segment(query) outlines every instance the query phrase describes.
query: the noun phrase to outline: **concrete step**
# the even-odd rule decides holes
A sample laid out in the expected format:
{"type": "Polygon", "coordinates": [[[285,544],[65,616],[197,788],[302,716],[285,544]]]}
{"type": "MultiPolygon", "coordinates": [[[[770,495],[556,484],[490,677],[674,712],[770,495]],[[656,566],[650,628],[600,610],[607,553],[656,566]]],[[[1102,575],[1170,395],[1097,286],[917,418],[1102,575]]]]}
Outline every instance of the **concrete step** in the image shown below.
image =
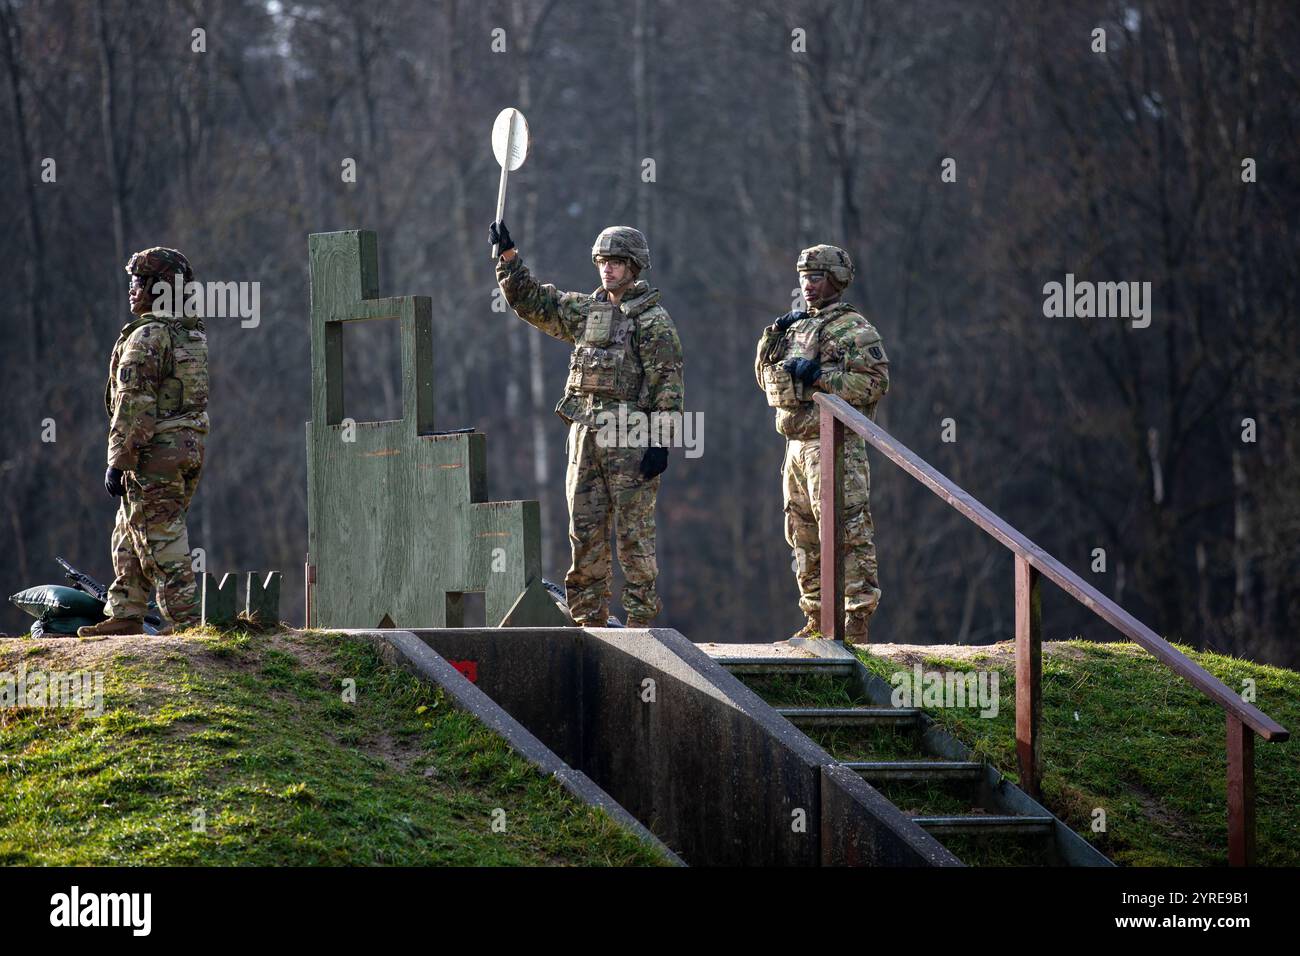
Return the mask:
{"type": "Polygon", "coordinates": [[[878,706],[865,706],[848,708],[821,708],[779,707],[774,709],[798,727],[848,727],[916,725],[922,712],[916,708],[901,708],[878,706]]]}
{"type": "Polygon", "coordinates": [[[936,836],[947,834],[1029,835],[1050,835],[1054,828],[1054,818],[1049,815],[1006,815],[972,814],[956,816],[913,816],[912,821],[936,836]]]}
{"type": "Polygon", "coordinates": [[[984,765],[978,762],[932,760],[917,760],[913,761],[842,761],[843,766],[856,772],[869,782],[918,781],[928,782],[979,781],[984,774],[984,765]]]}
{"type": "Polygon", "coordinates": [[[817,674],[826,674],[845,677],[854,675],[855,661],[823,658],[775,657],[769,658],[735,657],[714,657],[715,662],[725,667],[735,675],[787,676],[817,674]]]}

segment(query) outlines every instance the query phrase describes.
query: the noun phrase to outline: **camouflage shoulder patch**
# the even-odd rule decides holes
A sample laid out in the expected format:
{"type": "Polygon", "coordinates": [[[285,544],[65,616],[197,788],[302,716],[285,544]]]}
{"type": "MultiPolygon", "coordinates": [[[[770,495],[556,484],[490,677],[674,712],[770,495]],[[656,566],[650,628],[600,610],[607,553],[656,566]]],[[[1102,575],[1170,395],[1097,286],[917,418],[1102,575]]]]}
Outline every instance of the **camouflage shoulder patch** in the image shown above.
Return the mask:
{"type": "Polygon", "coordinates": [[[145,347],[155,347],[154,339],[170,338],[162,335],[166,330],[165,324],[160,320],[145,321],[133,329],[126,338],[126,348],[130,349],[133,344],[145,343],[145,347]]]}

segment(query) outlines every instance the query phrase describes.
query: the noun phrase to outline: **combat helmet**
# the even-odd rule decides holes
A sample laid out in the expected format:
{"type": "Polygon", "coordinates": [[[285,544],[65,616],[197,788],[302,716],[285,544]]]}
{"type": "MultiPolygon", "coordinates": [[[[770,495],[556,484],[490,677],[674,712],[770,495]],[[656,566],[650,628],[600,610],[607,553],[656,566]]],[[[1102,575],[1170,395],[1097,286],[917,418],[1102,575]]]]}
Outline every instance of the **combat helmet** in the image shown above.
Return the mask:
{"type": "Polygon", "coordinates": [[[819,244],[801,251],[797,260],[797,272],[820,271],[828,273],[841,290],[847,287],[853,280],[855,272],[851,257],[842,249],[833,245],[819,244]]]}
{"type": "Polygon", "coordinates": [[[157,246],[145,249],[132,255],[124,269],[127,273],[147,278],[158,278],[170,282],[178,272],[186,284],[192,280],[193,273],[187,258],[179,251],[173,248],[157,246]]]}
{"type": "Polygon", "coordinates": [[[628,226],[611,226],[603,230],[597,237],[592,248],[592,257],[593,265],[598,256],[626,258],[636,265],[641,272],[650,268],[650,259],[648,243],[645,237],[638,229],[628,226]]]}

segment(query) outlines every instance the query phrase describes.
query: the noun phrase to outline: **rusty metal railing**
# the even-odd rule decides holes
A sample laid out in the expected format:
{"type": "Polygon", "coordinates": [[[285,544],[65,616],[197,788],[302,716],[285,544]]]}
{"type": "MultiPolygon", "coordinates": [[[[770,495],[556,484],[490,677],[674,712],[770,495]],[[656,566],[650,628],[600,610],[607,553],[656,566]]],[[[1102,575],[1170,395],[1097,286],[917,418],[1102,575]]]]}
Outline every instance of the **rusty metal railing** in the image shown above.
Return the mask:
{"type": "Polygon", "coordinates": [[[821,628],[824,638],[842,639],[844,607],[843,528],[843,447],[846,428],[862,437],[886,457],[1015,554],[1016,748],[1022,790],[1039,797],[1040,769],[1039,734],[1041,719],[1041,577],[1049,579],[1110,625],[1143,648],[1225,710],[1227,726],[1227,786],[1229,865],[1252,865],[1255,855],[1254,734],[1271,743],[1289,740],[1289,732],[1058,561],[838,396],[820,393],[813,397],[820,407],[821,477],[821,628]]]}

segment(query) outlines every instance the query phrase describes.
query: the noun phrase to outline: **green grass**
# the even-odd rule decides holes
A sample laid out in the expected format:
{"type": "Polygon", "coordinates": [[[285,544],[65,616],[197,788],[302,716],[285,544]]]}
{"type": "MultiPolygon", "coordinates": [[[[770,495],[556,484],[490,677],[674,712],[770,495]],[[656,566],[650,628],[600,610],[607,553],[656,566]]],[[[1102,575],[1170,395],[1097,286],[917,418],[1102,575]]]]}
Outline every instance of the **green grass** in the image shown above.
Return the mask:
{"type": "Polygon", "coordinates": [[[114,654],[110,642],[68,642],[69,649],[17,639],[0,644],[0,671],[88,669],[104,672],[104,711],[97,717],[76,709],[36,708],[0,711],[0,863],[66,865],[655,865],[665,861],[600,811],[586,806],[533,768],[473,717],[450,707],[442,692],[380,661],[369,643],[305,632],[279,635],[189,633],[183,639],[114,654]],[[355,680],[355,704],[343,700],[343,680],[355,680]]]}
{"type": "MultiPolygon", "coordinates": [[[[1136,645],[1070,641],[1081,657],[1044,656],[1041,755],[1044,805],[1118,864],[1217,866],[1227,863],[1225,726],[1222,710],[1136,645]],[[1105,833],[1092,832],[1094,809],[1105,810],[1105,833]]],[[[1272,745],[1256,740],[1257,858],[1260,865],[1293,866],[1300,864],[1300,754],[1294,741],[1272,745]]],[[[975,710],[929,709],[930,717],[1015,781],[1014,720],[1014,669],[978,659],[960,661],[926,658],[928,669],[999,670],[1000,702],[996,718],[980,718],[975,710]]],[[[1256,706],[1293,732],[1300,728],[1300,673],[1182,647],[1178,648],[1235,690],[1248,677],[1256,682],[1256,706]]],[[[872,672],[886,681],[902,665],[858,651],[860,658],[872,672]]]]}
{"type": "Polygon", "coordinates": [[[913,729],[885,726],[837,727],[811,726],[801,729],[806,735],[839,761],[891,761],[925,759],[918,734],[913,729]]]}
{"type": "Polygon", "coordinates": [[[790,676],[772,675],[738,675],[739,679],[773,707],[851,707],[866,703],[855,683],[844,678],[826,674],[799,674],[790,676]]]}

